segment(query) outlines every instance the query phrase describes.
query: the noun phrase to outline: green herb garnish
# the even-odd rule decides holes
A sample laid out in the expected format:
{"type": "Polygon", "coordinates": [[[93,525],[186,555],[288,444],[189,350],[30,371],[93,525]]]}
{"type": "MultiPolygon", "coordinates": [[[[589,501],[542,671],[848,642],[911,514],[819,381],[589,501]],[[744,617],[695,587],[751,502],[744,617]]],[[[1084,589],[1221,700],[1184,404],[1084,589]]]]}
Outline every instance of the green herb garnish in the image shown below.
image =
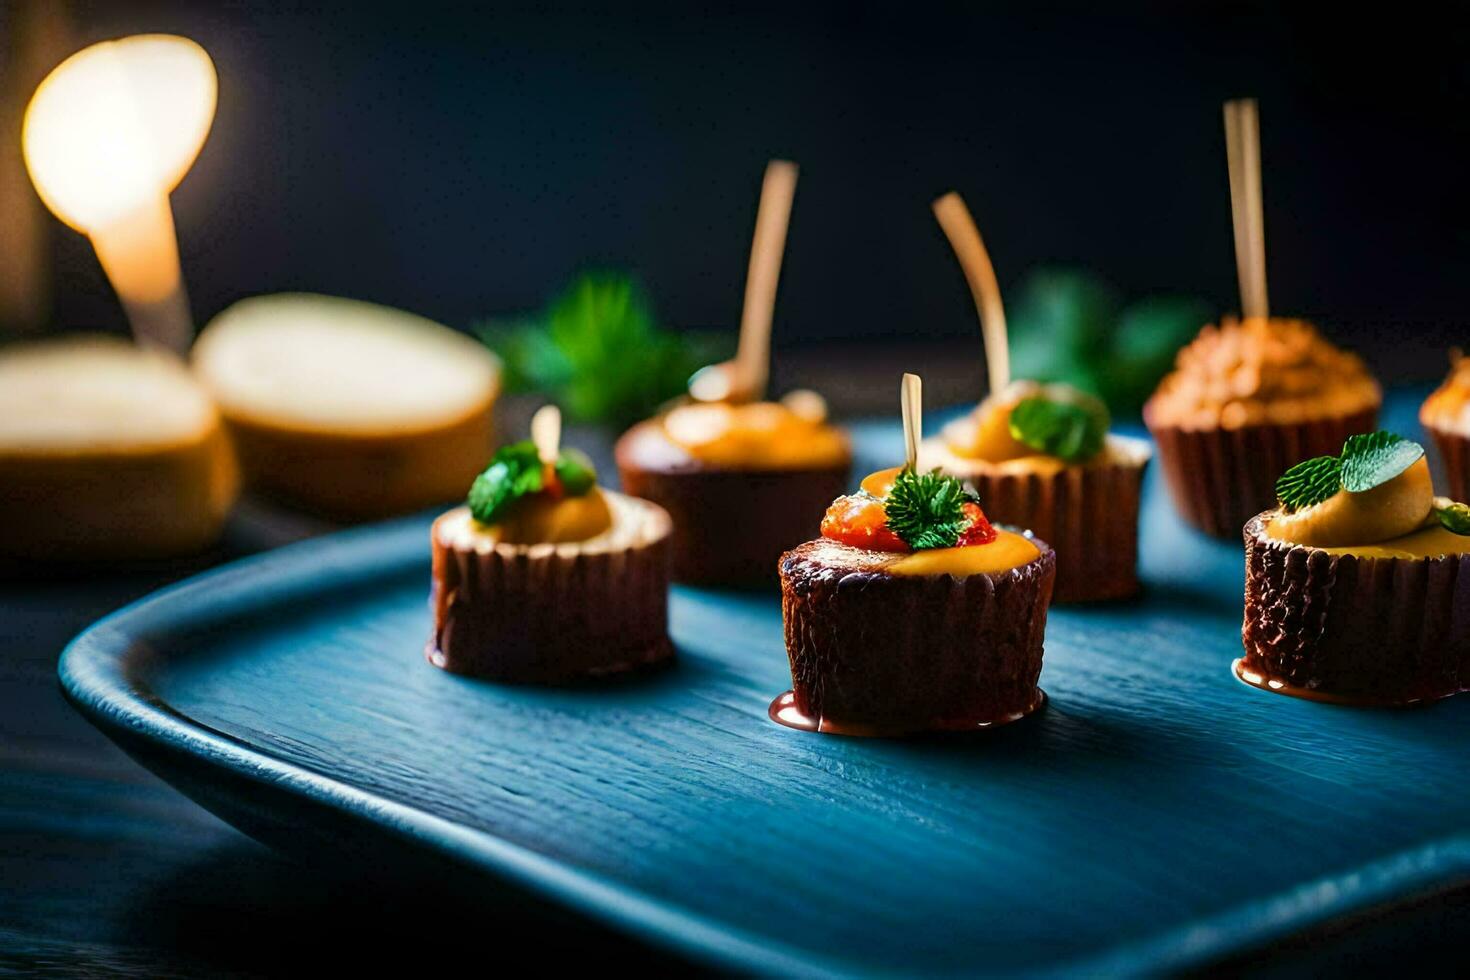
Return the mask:
{"type": "Polygon", "coordinates": [[[1350,492],[1361,492],[1375,488],[1398,476],[1424,456],[1424,450],[1421,444],[1386,431],[1378,431],[1373,433],[1351,436],[1346,440],[1342,455],[1342,487],[1350,492]]]}
{"type": "Polygon", "coordinates": [[[1335,456],[1323,456],[1306,460],[1294,465],[1279,477],[1275,485],[1275,492],[1282,506],[1289,510],[1296,510],[1315,505],[1334,495],[1341,487],[1341,460],[1335,456]]]}
{"type": "Polygon", "coordinates": [[[1289,511],[1319,504],[1341,490],[1359,493],[1379,487],[1402,474],[1424,456],[1424,448],[1416,442],[1386,431],[1349,436],[1339,456],[1325,456],[1307,460],[1292,466],[1278,480],[1275,487],[1280,504],[1289,511]]]}
{"type": "Polygon", "coordinates": [[[586,454],[574,449],[562,449],[554,467],[558,479],[567,495],[576,497],[584,495],[596,485],[596,475],[594,466],[586,454]]]}
{"type": "MultiPolygon", "coordinates": [[[[497,451],[490,464],[474,481],[468,494],[467,503],[473,517],[480,523],[493,524],[502,521],[517,501],[546,488],[545,470],[534,444],[528,440],[504,446],[497,451]]],[[[562,450],[554,466],[556,476],[566,494],[573,497],[585,495],[596,485],[595,470],[586,456],[575,450],[562,450]]]]}
{"type": "Polygon", "coordinates": [[[978,502],[977,498],[966,490],[960,480],[935,471],[923,475],[905,467],[894,482],[885,500],[886,526],[914,550],[951,547],[955,545],[968,523],[962,507],[966,502],[978,502]]]}
{"type": "Polygon", "coordinates": [[[624,426],[651,413],[662,403],[684,392],[689,378],[697,368],[727,356],[728,342],[715,343],[707,336],[659,329],[650,302],[631,278],[617,273],[584,274],[553,300],[543,313],[512,324],[494,323],[478,328],[480,336],[504,361],[506,390],[513,392],[540,392],[561,406],[569,418],[624,426]]]}
{"type": "Polygon", "coordinates": [[[1458,535],[1470,535],[1470,507],[1463,503],[1455,502],[1447,502],[1442,504],[1436,499],[1434,514],[1440,525],[1458,535]]]}
{"type": "Polygon", "coordinates": [[[1075,397],[1057,398],[1043,394],[1024,398],[1013,408],[1009,421],[1009,430],[1012,437],[1023,444],[1040,452],[1069,461],[1081,460],[1096,455],[1103,448],[1109,425],[1109,417],[1105,406],[1095,398],[1076,391],[1075,397]]]}

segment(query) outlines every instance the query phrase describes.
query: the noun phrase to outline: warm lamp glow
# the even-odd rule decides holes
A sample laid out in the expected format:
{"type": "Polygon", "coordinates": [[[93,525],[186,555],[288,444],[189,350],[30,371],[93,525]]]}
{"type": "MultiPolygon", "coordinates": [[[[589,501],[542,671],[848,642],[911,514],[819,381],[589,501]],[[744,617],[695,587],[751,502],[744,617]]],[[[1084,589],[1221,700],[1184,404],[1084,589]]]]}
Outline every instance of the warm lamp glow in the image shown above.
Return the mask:
{"type": "Polygon", "coordinates": [[[217,76],[208,54],[192,40],[168,35],[142,35],[96,44],[75,54],[54,69],[38,87],[25,113],[22,141],[27,168],[42,200],[59,219],[90,237],[105,271],[123,301],[138,337],[182,350],[192,331],[182,285],[176,237],[168,197],[192,165],[208,134],[216,108],[217,76]]]}

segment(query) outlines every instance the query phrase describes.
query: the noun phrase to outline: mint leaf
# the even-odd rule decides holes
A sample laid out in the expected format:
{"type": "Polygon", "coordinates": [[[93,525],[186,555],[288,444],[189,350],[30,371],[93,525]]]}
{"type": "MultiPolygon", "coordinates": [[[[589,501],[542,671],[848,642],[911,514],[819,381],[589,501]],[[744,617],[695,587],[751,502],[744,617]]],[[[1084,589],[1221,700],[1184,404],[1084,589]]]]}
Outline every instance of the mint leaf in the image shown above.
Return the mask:
{"type": "Polygon", "coordinates": [[[1021,400],[1012,411],[1009,422],[1009,431],[1013,438],[1037,451],[1069,461],[1082,460],[1095,455],[1103,448],[1109,424],[1108,413],[1100,401],[1078,392],[1075,398],[1059,399],[1041,395],[1031,396],[1021,400]]]}
{"type": "Polygon", "coordinates": [[[1331,497],[1340,489],[1342,484],[1340,458],[1333,456],[1321,456],[1295,464],[1279,477],[1275,485],[1276,494],[1282,506],[1288,510],[1296,510],[1315,505],[1331,497]]]}
{"type": "Polygon", "coordinates": [[[502,520],[514,502],[527,495],[541,490],[543,485],[543,469],[535,446],[529,440],[505,446],[498,450],[486,470],[477,476],[470,489],[467,502],[473,517],[481,523],[492,524],[502,520]]]}
{"type": "Polygon", "coordinates": [[[1458,535],[1470,535],[1470,507],[1463,503],[1454,502],[1434,507],[1434,514],[1440,525],[1458,535]]]}
{"type": "Polygon", "coordinates": [[[958,479],[941,474],[938,470],[923,475],[906,468],[896,478],[885,500],[886,524],[895,534],[915,550],[950,547],[955,545],[967,523],[962,505],[973,498],[958,479]]]}
{"type": "Polygon", "coordinates": [[[1341,482],[1344,489],[1356,493],[1373,489],[1400,475],[1425,455],[1421,444],[1386,431],[1378,431],[1373,433],[1351,436],[1345,442],[1341,459],[1341,482]]]}

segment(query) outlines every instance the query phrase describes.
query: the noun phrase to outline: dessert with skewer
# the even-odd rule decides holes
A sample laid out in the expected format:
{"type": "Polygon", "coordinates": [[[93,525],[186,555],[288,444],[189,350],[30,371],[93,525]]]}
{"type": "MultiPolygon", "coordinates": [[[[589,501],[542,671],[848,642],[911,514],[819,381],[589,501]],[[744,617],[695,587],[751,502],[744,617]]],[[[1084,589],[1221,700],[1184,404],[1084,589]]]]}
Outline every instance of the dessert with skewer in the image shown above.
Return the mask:
{"type": "Polygon", "coordinates": [[[1076,602],[1124,598],[1137,592],[1136,557],[1141,482],[1152,451],[1144,441],[1109,433],[1109,411],[1099,398],[1070,386],[1011,379],[1005,314],[991,260],[970,212],[957,192],[937,199],[932,207],[962,266],[981,319],[991,393],[972,411],[920,446],[920,467],[939,469],[971,483],[987,513],[997,521],[1029,529],[1056,548],[1056,602],[1076,602]]]}
{"type": "Polygon", "coordinates": [[[1056,557],[1049,546],[1028,532],[993,525],[979,502],[954,476],[920,471],[921,389],[918,376],[904,375],[902,393],[906,454],[904,466],[868,475],[857,493],[838,498],[826,511],[819,537],[794,547],[780,558],[784,630],[793,688],[771,703],[771,718],[790,727],[827,733],[872,736],[990,728],[1023,718],[1043,705],[1045,696],[1037,684],[1042,665],[1044,630],[1056,572],[1056,557]]]}
{"type": "Polygon", "coordinates": [[[813,516],[845,489],[852,459],[848,436],[828,422],[825,401],[812,391],[794,391],[777,401],[767,400],[770,340],[777,284],[797,175],[795,164],[774,160],[766,171],[756,223],[736,359],[700,370],[690,382],[689,398],[632,428],[619,439],[614,452],[624,490],[662,506],[673,517],[673,578],[684,583],[715,585],[758,585],[774,581],[777,558],[791,542],[809,536],[815,525],[813,516]]]}
{"type": "Polygon", "coordinates": [[[1160,462],[1175,507],[1187,522],[1212,535],[1230,537],[1274,499],[1273,485],[1277,475],[1299,459],[1336,453],[1348,436],[1373,430],[1381,403],[1381,390],[1361,359],[1334,346],[1307,321],[1270,317],[1266,282],[1258,111],[1254,100],[1237,100],[1225,104],[1225,125],[1242,317],[1207,326],[1179,354],[1175,370],[1165,377],[1144,408],[1144,419],[1157,444],[1160,462]]]}

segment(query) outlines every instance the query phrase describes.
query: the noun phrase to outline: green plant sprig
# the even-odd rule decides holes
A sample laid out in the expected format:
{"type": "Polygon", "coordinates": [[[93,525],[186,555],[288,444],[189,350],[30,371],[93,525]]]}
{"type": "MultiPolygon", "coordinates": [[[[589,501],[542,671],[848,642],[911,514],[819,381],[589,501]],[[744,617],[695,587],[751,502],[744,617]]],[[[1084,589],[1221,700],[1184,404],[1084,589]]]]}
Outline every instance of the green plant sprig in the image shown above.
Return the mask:
{"type": "Polygon", "coordinates": [[[887,527],[914,550],[953,547],[969,523],[962,508],[965,503],[978,503],[978,498],[964,488],[960,480],[937,471],[921,474],[905,467],[895,479],[884,502],[887,527]]]}
{"type": "MultiPolygon", "coordinates": [[[[503,446],[497,451],[490,464],[472,483],[467,499],[467,504],[475,520],[483,524],[494,524],[503,521],[518,501],[547,489],[546,469],[534,444],[528,440],[503,446]]],[[[553,467],[556,480],[565,494],[572,497],[583,496],[596,486],[596,475],[592,462],[582,453],[573,449],[562,449],[553,467]]]]}
{"type": "Polygon", "coordinates": [[[1361,493],[1378,487],[1400,475],[1425,456],[1421,444],[1393,433],[1381,431],[1347,437],[1341,455],[1316,457],[1293,465],[1276,481],[1275,490],[1281,506],[1291,512],[1321,503],[1342,490],[1353,493],[1361,493]]]}
{"type": "Polygon", "coordinates": [[[1213,305],[1198,298],[1174,294],[1156,294],[1125,303],[1122,294],[1095,272],[1074,268],[1040,267],[1033,270],[1009,292],[1014,301],[1007,305],[1012,375],[1047,382],[1064,382],[1100,397],[1117,413],[1135,413],[1174,363],[1177,352],[1215,315],[1213,305]]]}
{"type": "Polygon", "coordinates": [[[1098,399],[1079,391],[1061,389],[1068,392],[1066,397],[1056,397],[1053,393],[1061,386],[1051,385],[1043,393],[1024,398],[1013,408],[1009,420],[1009,432],[1014,439],[1039,452],[1071,462],[1084,460],[1096,455],[1103,449],[1110,423],[1107,407],[1098,399]]]}
{"type": "Polygon", "coordinates": [[[476,329],[482,340],[499,354],[504,364],[506,389],[511,392],[540,392],[559,404],[570,419],[624,426],[650,414],[666,401],[683,393],[694,370],[727,356],[729,337],[716,342],[710,336],[660,329],[648,297],[629,276],[615,273],[587,273],[580,277],[554,298],[543,313],[518,322],[485,324],[476,329]]]}
{"type": "Polygon", "coordinates": [[[1433,510],[1435,518],[1441,526],[1458,535],[1470,536],[1470,507],[1463,503],[1451,501],[1445,498],[1436,498],[1433,510]]]}

